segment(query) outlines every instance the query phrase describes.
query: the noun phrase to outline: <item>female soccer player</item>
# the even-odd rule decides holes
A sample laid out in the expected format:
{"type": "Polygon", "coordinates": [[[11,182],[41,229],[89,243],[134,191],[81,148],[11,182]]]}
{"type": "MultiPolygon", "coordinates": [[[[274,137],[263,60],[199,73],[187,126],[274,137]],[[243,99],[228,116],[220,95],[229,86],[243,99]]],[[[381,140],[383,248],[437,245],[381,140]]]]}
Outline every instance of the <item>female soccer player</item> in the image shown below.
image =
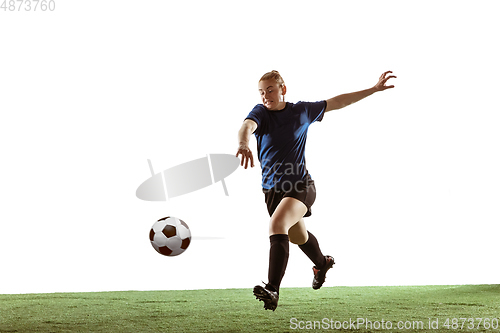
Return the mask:
{"type": "Polygon", "coordinates": [[[314,276],[312,285],[313,289],[319,289],[325,281],[326,272],[334,265],[334,259],[330,256],[324,256],[314,235],[307,231],[303,217],[311,216],[311,207],[316,197],[315,185],[306,167],[304,154],[308,128],[311,123],[322,120],[325,112],[342,108],[358,101],[374,93],[395,87],[386,85],[387,80],[396,76],[386,76],[392,71],[387,71],[381,75],[377,84],[369,89],[341,95],[318,102],[301,102],[295,103],[285,102],[286,86],[279,72],[272,71],[263,75],[258,84],[258,89],[263,103],[255,106],[244,121],[238,134],[239,144],[236,156],[241,155],[241,164],[246,169],[249,163],[254,168],[253,155],[249,147],[250,135],[254,134],[256,138],[258,155],[262,170],[262,186],[270,218],[269,226],[270,246],[268,282],[264,287],[259,285],[255,286],[253,292],[257,299],[263,301],[265,309],[275,310],[278,304],[280,284],[286,269],[289,253],[289,242],[296,243],[314,264],[313,270],[314,276]]]}

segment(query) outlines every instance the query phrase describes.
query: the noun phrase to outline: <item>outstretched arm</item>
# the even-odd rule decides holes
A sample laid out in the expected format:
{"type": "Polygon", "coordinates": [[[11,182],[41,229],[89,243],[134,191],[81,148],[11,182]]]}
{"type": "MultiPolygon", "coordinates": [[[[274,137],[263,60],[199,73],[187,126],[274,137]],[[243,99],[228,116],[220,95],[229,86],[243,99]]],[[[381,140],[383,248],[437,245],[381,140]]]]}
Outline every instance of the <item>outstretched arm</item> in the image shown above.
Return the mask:
{"type": "Polygon", "coordinates": [[[382,91],[390,88],[394,88],[394,85],[388,86],[385,85],[387,81],[391,78],[395,78],[397,77],[392,75],[388,76],[386,75],[393,72],[387,71],[381,75],[377,84],[371,88],[356,92],[339,95],[327,100],[327,106],[325,112],[340,109],[344,107],[354,103],[369,96],[378,91],[382,91]]]}
{"type": "Polygon", "coordinates": [[[253,155],[249,147],[249,143],[251,135],[257,128],[257,123],[250,119],[246,119],[243,123],[238,133],[238,139],[239,145],[238,150],[236,156],[237,157],[241,154],[241,167],[243,164],[245,169],[247,169],[249,161],[251,167],[254,167],[253,155]]]}

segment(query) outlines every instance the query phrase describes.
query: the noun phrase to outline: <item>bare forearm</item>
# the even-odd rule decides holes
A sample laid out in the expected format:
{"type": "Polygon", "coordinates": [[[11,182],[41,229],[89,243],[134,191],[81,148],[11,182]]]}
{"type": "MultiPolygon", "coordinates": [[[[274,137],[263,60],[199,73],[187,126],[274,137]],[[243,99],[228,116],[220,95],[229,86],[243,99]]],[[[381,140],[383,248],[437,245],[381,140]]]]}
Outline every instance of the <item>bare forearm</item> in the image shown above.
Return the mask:
{"type": "Polygon", "coordinates": [[[250,127],[243,125],[240,129],[238,133],[238,144],[241,146],[246,146],[248,147],[251,135],[251,131],[252,129],[250,127]]]}
{"type": "Polygon", "coordinates": [[[387,89],[394,88],[394,85],[387,86],[386,83],[390,78],[396,78],[395,75],[386,75],[393,72],[391,71],[386,71],[381,75],[377,84],[371,88],[356,92],[344,94],[337,96],[327,100],[327,106],[325,112],[333,110],[340,109],[344,107],[354,103],[371,95],[375,92],[382,91],[387,89]]]}
{"type": "Polygon", "coordinates": [[[239,147],[236,156],[242,155],[241,164],[242,167],[244,164],[245,170],[250,162],[250,166],[254,168],[253,155],[249,147],[249,143],[251,135],[257,128],[257,124],[254,120],[246,119],[242,125],[238,133],[238,141],[239,147]]]}
{"type": "Polygon", "coordinates": [[[367,89],[356,92],[343,94],[337,96],[327,100],[327,105],[326,112],[333,110],[340,109],[354,103],[359,101],[371,95],[378,90],[374,87],[367,89]]]}

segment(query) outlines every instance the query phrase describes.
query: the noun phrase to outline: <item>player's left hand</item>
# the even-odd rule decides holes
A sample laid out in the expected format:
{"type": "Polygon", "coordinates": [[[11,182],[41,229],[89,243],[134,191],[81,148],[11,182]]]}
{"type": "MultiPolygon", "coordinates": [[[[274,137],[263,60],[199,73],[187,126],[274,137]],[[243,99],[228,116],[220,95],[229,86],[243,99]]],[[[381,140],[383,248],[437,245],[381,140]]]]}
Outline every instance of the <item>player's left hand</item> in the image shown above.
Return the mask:
{"type": "Polygon", "coordinates": [[[385,85],[387,81],[391,78],[396,78],[396,76],[392,75],[388,76],[386,75],[393,72],[391,71],[385,71],[380,77],[378,83],[373,87],[377,90],[375,91],[382,91],[390,88],[394,88],[394,85],[390,85],[390,86],[385,85]]]}

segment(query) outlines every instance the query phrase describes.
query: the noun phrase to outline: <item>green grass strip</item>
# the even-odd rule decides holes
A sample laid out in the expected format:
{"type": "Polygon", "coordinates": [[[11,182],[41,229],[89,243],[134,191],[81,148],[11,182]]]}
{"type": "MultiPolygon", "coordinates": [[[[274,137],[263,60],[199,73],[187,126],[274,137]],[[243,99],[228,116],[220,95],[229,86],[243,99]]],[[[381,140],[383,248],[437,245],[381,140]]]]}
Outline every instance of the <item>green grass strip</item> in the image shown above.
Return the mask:
{"type": "Polygon", "coordinates": [[[275,312],[263,310],[263,303],[254,299],[251,289],[199,290],[177,291],[141,291],[0,295],[0,332],[200,332],[295,332],[299,331],[414,332],[500,332],[493,319],[500,320],[500,285],[462,285],[455,286],[344,287],[325,287],[317,291],[307,288],[281,288],[279,306],[275,312]],[[362,319],[367,323],[353,328],[352,323],[362,319]],[[397,329],[397,322],[405,323],[408,329],[397,329]],[[453,318],[457,318],[458,328],[452,328],[453,318]],[[431,323],[438,320],[439,327],[428,327],[431,323]],[[386,328],[389,321],[393,329],[386,328]],[[381,328],[382,320],[387,324],[381,328]],[[460,318],[466,318],[465,324],[460,318]],[[421,322],[424,327],[417,326],[421,322]],[[369,320],[372,324],[367,326],[369,320]]]}

